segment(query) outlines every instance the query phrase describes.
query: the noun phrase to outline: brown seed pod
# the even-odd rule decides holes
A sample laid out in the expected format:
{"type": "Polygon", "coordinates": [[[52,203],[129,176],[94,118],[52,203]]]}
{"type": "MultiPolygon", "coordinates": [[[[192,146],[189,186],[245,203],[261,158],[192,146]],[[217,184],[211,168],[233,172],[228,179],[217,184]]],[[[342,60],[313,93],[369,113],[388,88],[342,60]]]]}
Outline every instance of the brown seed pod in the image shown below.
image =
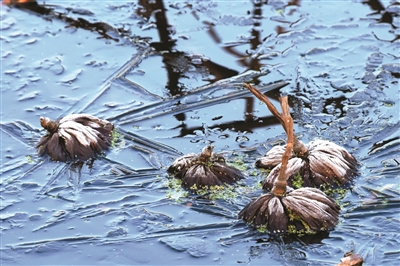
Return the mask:
{"type": "Polygon", "coordinates": [[[244,178],[244,175],[237,169],[226,164],[224,157],[221,155],[213,153],[213,146],[208,145],[197,155],[193,153],[177,158],[167,170],[176,177],[182,180],[182,186],[188,189],[203,188],[209,188],[212,186],[218,186],[226,184],[231,184],[239,180],[244,178]]]}
{"type": "Polygon", "coordinates": [[[328,197],[321,191],[315,188],[302,188],[294,190],[293,189],[282,196],[277,196],[270,192],[259,197],[255,200],[251,202],[239,212],[239,217],[251,225],[258,227],[265,226],[268,231],[272,233],[312,233],[331,230],[335,227],[338,222],[340,207],[332,199],[328,197]]]}
{"type": "MultiPolygon", "coordinates": [[[[287,182],[289,186],[293,186],[293,182],[299,175],[302,178],[301,185],[305,187],[315,187],[319,188],[321,185],[336,186],[342,186],[351,182],[357,173],[357,161],[354,156],[349,153],[342,147],[332,142],[324,140],[316,140],[304,145],[308,151],[306,157],[298,157],[293,153],[288,163],[286,174],[288,178],[287,182]]],[[[280,146],[275,146],[263,157],[256,161],[256,167],[270,169],[271,171],[263,183],[263,189],[271,189],[275,180],[279,174],[281,165],[279,160],[282,156],[285,148],[280,146]]]]}
{"type": "Polygon", "coordinates": [[[114,128],[113,124],[106,120],[103,120],[91,115],[85,114],[72,114],[60,119],[53,121],[46,117],[41,117],[40,120],[41,126],[47,130],[48,134],[42,137],[42,138],[36,146],[40,155],[48,154],[52,160],[65,162],[69,160],[74,161],[85,161],[91,158],[94,158],[108,148],[111,143],[112,136],[112,132],[114,128]]]}
{"type": "Polygon", "coordinates": [[[262,227],[272,233],[296,233],[307,234],[330,230],[334,228],[338,222],[339,218],[340,208],[338,204],[319,190],[315,188],[302,188],[295,190],[287,187],[287,175],[288,163],[293,151],[294,143],[293,120],[290,115],[287,97],[281,97],[280,99],[282,110],[282,115],[278,113],[284,127],[288,136],[286,148],[281,156],[282,161],[278,176],[275,180],[271,191],[251,202],[240,211],[239,216],[248,223],[257,227],[262,227]]]}

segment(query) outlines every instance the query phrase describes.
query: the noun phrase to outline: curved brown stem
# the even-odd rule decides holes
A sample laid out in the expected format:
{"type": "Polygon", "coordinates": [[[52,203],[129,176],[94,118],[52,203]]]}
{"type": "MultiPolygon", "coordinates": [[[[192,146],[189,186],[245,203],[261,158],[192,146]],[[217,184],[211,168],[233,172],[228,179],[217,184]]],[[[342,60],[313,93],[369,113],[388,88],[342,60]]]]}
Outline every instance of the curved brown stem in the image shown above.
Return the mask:
{"type": "Polygon", "coordinates": [[[251,85],[247,83],[244,83],[245,86],[260,100],[266,104],[268,108],[271,112],[279,121],[284,128],[285,132],[286,130],[282,116],[272,103],[269,100],[265,95],[251,85]]]}
{"type": "MultiPolygon", "coordinates": [[[[247,83],[244,83],[245,86],[260,100],[266,104],[268,108],[274,116],[278,119],[285,131],[288,136],[289,129],[287,127],[287,122],[285,123],[283,116],[275,107],[264,94],[259,91],[251,85],[247,83]]],[[[293,134],[293,150],[297,157],[305,158],[308,154],[308,150],[304,143],[298,140],[294,133],[293,134]]],[[[289,107],[287,100],[287,97],[284,98],[286,98],[285,103],[287,105],[287,109],[290,118],[289,107]]],[[[284,109],[282,104],[283,104],[281,100],[281,104],[282,110],[284,109]]],[[[293,130],[293,124],[292,126],[292,132],[293,130]]],[[[282,96],[280,99],[283,98],[282,96]]]]}
{"type": "Polygon", "coordinates": [[[281,117],[284,124],[288,138],[285,151],[282,156],[282,160],[281,167],[279,175],[277,179],[274,183],[274,188],[273,186],[272,193],[276,196],[283,196],[286,192],[287,181],[286,172],[288,162],[292,154],[293,148],[294,139],[293,124],[293,120],[290,114],[287,95],[283,97],[280,97],[280,101],[282,109],[282,113],[281,117]]]}

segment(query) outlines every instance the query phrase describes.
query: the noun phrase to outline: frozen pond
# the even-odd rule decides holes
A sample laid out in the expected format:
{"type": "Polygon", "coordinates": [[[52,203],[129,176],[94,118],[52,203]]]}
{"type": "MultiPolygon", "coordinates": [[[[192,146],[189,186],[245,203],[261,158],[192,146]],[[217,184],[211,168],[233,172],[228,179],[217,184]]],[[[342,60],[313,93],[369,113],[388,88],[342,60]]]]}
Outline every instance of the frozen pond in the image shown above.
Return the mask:
{"type": "Polygon", "coordinates": [[[1,5],[1,180],[0,185],[1,215],[0,265],[92,265],[96,264],[187,265],[233,265],[237,264],[268,265],[335,265],[350,249],[361,255],[367,265],[396,265],[400,258],[400,178],[399,95],[400,3],[395,1],[140,1],[135,2],[113,1],[51,1],[18,6],[1,5]],[[335,198],[342,207],[339,225],[328,234],[299,238],[276,238],[256,231],[237,218],[238,212],[252,199],[263,193],[259,184],[266,174],[254,167],[254,162],[274,145],[284,144],[286,138],[281,126],[264,105],[243,87],[243,81],[255,84],[278,106],[278,95],[288,94],[297,135],[304,143],[316,139],[328,139],[348,149],[360,162],[360,173],[351,188],[335,198]],[[55,162],[37,155],[35,145],[46,132],[40,126],[39,117],[59,118],[72,113],[87,113],[112,121],[121,136],[106,156],[81,166],[55,162]],[[190,194],[176,186],[165,171],[175,158],[191,152],[197,153],[210,142],[217,152],[223,152],[229,162],[246,171],[247,178],[224,195],[210,199],[190,194]]]}

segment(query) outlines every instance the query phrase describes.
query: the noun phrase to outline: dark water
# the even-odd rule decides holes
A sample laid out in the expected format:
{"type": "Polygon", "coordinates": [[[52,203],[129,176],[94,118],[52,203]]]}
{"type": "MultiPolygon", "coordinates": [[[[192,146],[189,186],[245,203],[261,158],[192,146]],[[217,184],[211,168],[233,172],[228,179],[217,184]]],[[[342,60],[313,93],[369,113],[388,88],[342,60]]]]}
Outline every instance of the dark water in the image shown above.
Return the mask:
{"type": "Polygon", "coordinates": [[[346,251],[353,250],[364,257],[365,265],[396,265],[400,258],[400,183],[399,93],[400,3],[393,1],[336,1],[332,2],[286,1],[178,1],[98,2],[53,1],[25,7],[1,7],[1,230],[1,265],[78,264],[216,265],[251,264],[276,265],[335,265],[346,251]],[[242,82],[255,82],[276,104],[279,94],[289,94],[297,133],[304,142],[317,138],[328,139],[349,149],[360,161],[360,176],[340,200],[342,208],[341,223],[328,235],[310,237],[306,239],[272,239],[269,235],[256,232],[237,219],[237,214],[244,205],[262,192],[257,185],[262,176],[253,163],[272,146],[285,141],[283,131],[266,107],[243,88],[242,82]],[[45,132],[39,125],[40,115],[55,119],[79,111],[112,120],[122,136],[116,147],[90,165],[79,167],[38,157],[34,145],[45,132]],[[217,151],[223,151],[230,162],[244,167],[248,177],[244,183],[231,190],[232,197],[210,200],[190,195],[172,185],[165,172],[166,167],[181,154],[200,151],[206,143],[212,143],[217,151]]]}

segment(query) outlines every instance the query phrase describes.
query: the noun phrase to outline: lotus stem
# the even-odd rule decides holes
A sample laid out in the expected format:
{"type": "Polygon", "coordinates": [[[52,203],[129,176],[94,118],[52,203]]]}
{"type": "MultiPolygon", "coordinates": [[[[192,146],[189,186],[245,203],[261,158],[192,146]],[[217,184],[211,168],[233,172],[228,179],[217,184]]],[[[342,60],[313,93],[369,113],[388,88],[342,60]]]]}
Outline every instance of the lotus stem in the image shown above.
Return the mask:
{"type": "Polygon", "coordinates": [[[286,133],[286,128],[284,127],[284,123],[285,124],[281,115],[277,109],[275,107],[269,100],[265,95],[251,85],[247,83],[244,83],[245,86],[260,100],[266,104],[268,108],[271,112],[279,121],[284,128],[284,129],[286,133]]]}
{"type": "MultiPolygon", "coordinates": [[[[248,83],[244,83],[245,86],[260,100],[265,103],[272,114],[278,119],[285,131],[287,135],[289,135],[288,133],[289,129],[287,127],[287,123],[279,112],[266,96],[254,87],[248,83]]],[[[301,141],[297,139],[297,138],[293,133],[293,151],[297,157],[304,158],[306,158],[308,154],[308,150],[304,143],[301,141]]],[[[293,122],[292,124],[292,132],[293,130],[293,122]]],[[[287,99],[286,102],[287,104],[287,99]]],[[[282,102],[281,105],[282,107],[282,102]]]]}
{"type": "Polygon", "coordinates": [[[287,182],[286,171],[288,162],[291,157],[293,149],[294,136],[293,127],[293,120],[290,114],[287,95],[279,98],[281,103],[282,111],[282,115],[280,116],[284,125],[288,138],[285,151],[282,157],[282,161],[279,175],[273,186],[272,193],[276,196],[283,196],[286,192],[287,182]]]}

